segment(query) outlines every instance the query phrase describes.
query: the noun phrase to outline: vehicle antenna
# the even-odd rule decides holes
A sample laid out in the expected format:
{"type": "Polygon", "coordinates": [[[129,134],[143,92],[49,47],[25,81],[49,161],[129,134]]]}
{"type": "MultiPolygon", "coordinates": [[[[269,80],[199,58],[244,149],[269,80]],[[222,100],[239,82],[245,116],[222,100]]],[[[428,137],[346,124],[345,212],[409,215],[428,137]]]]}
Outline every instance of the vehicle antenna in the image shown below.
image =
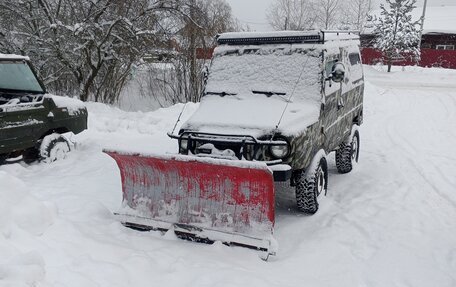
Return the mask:
{"type": "MultiPolygon", "coordinates": [[[[305,62],[297,80],[293,88],[292,92],[287,100],[286,106],[285,106],[283,110],[280,118],[275,128],[275,130],[272,138],[274,138],[277,133],[278,133],[279,127],[282,121],[286,111],[290,103],[298,85],[304,73],[306,67],[309,60],[309,57],[307,57],[306,62],[305,62]]],[[[315,44],[314,44],[310,50],[312,50],[315,48],[315,44]]]]}
{"type": "Polygon", "coordinates": [[[186,107],[188,103],[185,103],[181,111],[175,124],[171,133],[172,134],[174,134],[176,128],[181,119],[181,117],[183,113],[184,112],[186,107]]]}

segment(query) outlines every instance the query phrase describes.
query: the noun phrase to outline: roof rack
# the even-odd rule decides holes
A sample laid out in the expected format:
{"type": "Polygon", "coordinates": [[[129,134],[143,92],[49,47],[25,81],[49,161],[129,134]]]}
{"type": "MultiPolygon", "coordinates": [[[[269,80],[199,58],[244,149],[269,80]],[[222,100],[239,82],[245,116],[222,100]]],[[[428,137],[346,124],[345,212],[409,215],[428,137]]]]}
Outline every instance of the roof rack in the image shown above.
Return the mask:
{"type": "Polygon", "coordinates": [[[323,34],[319,31],[280,31],[278,32],[252,32],[230,33],[225,33],[217,36],[216,40],[219,45],[225,44],[230,45],[251,45],[274,44],[287,44],[310,43],[322,43],[323,39],[323,34]]]}
{"type": "Polygon", "coordinates": [[[355,31],[327,31],[321,30],[323,31],[289,31],[267,32],[251,32],[229,33],[225,33],[217,36],[216,38],[218,45],[252,45],[275,44],[293,44],[316,43],[324,43],[325,41],[346,40],[350,40],[359,38],[359,32],[355,31]],[[330,34],[335,36],[327,37],[330,34]]]}
{"type": "Polygon", "coordinates": [[[359,39],[360,31],[354,30],[322,30],[323,40],[323,42],[330,41],[342,41],[355,40],[359,39]]]}

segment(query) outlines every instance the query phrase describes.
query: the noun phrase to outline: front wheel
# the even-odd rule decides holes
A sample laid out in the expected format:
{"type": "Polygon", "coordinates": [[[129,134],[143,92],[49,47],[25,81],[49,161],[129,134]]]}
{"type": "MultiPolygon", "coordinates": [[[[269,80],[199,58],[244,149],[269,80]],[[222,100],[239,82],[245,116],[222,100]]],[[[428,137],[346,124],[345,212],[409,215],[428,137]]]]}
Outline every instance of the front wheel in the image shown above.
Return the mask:
{"type": "Polygon", "coordinates": [[[336,150],[336,166],[339,173],[345,174],[350,172],[358,162],[359,158],[359,153],[360,141],[359,130],[354,130],[348,139],[340,145],[338,150],[336,150]]]}
{"type": "Polygon", "coordinates": [[[59,134],[55,133],[43,138],[40,148],[40,154],[43,161],[48,162],[52,162],[66,158],[67,154],[70,150],[70,146],[66,138],[59,134]]]}
{"type": "Polygon", "coordinates": [[[22,156],[23,161],[28,164],[30,164],[40,159],[40,152],[36,147],[32,147],[23,151],[22,156]]]}
{"type": "Polygon", "coordinates": [[[305,213],[310,214],[315,214],[318,210],[319,206],[318,199],[322,197],[322,196],[326,196],[328,179],[327,166],[326,158],[322,158],[316,168],[308,173],[304,171],[300,171],[296,178],[296,192],[297,206],[299,210],[305,213]]]}

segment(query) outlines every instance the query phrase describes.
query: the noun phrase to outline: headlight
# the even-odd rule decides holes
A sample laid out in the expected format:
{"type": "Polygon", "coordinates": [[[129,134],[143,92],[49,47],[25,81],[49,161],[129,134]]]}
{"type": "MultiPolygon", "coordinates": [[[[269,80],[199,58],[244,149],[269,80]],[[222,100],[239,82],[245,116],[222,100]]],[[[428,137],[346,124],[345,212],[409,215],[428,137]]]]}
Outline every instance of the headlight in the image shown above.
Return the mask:
{"type": "Polygon", "coordinates": [[[188,139],[183,138],[183,139],[180,140],[179,144],[181,151],[187,151],[188,147],[188,139]]]}
{"type": "Polygon", "coordinates": [[[289,151],[289,149],[288,145],[274,145],[270,146],[270,151],[273,157],[280,159],[284,158],[288,155],[289,151]]]}

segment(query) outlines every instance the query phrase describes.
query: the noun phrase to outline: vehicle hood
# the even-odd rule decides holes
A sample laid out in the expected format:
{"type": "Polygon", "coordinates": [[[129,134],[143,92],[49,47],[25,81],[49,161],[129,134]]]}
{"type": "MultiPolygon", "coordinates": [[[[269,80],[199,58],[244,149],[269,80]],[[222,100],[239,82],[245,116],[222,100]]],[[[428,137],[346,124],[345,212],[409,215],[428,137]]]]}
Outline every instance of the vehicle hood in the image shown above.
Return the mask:
{"type": "Polygon", "coordinates": [[[192,116],[182,127],[182,129],[203,132],[221,134],[249,135],[257,137],[269,134],[274,131],[282,115],[284,115],[279,127],[279,132],[284,135],[292,135],[303,131],[309,126],[318,121],[321,104],[319,101],[295,101],[291,100],[287,107],[287,97],[275,95],[268,98],[266,95],[252,93],[244,95],[228,95],[223,97],[218,95],[207,95],[203,98],[199,108],[192,116]]]}
{"type": "Polygon", "coordinates": [[[67,110],[70,115],[79,115],[82,111],[82,113],[86,112],[86,107],[83,102],[77,99],[68,97],[58,96],[50,94],[46,94],[45,97],[52,99],[55,104],[58,108],[62,108],[67,109],[67,110]]]}

